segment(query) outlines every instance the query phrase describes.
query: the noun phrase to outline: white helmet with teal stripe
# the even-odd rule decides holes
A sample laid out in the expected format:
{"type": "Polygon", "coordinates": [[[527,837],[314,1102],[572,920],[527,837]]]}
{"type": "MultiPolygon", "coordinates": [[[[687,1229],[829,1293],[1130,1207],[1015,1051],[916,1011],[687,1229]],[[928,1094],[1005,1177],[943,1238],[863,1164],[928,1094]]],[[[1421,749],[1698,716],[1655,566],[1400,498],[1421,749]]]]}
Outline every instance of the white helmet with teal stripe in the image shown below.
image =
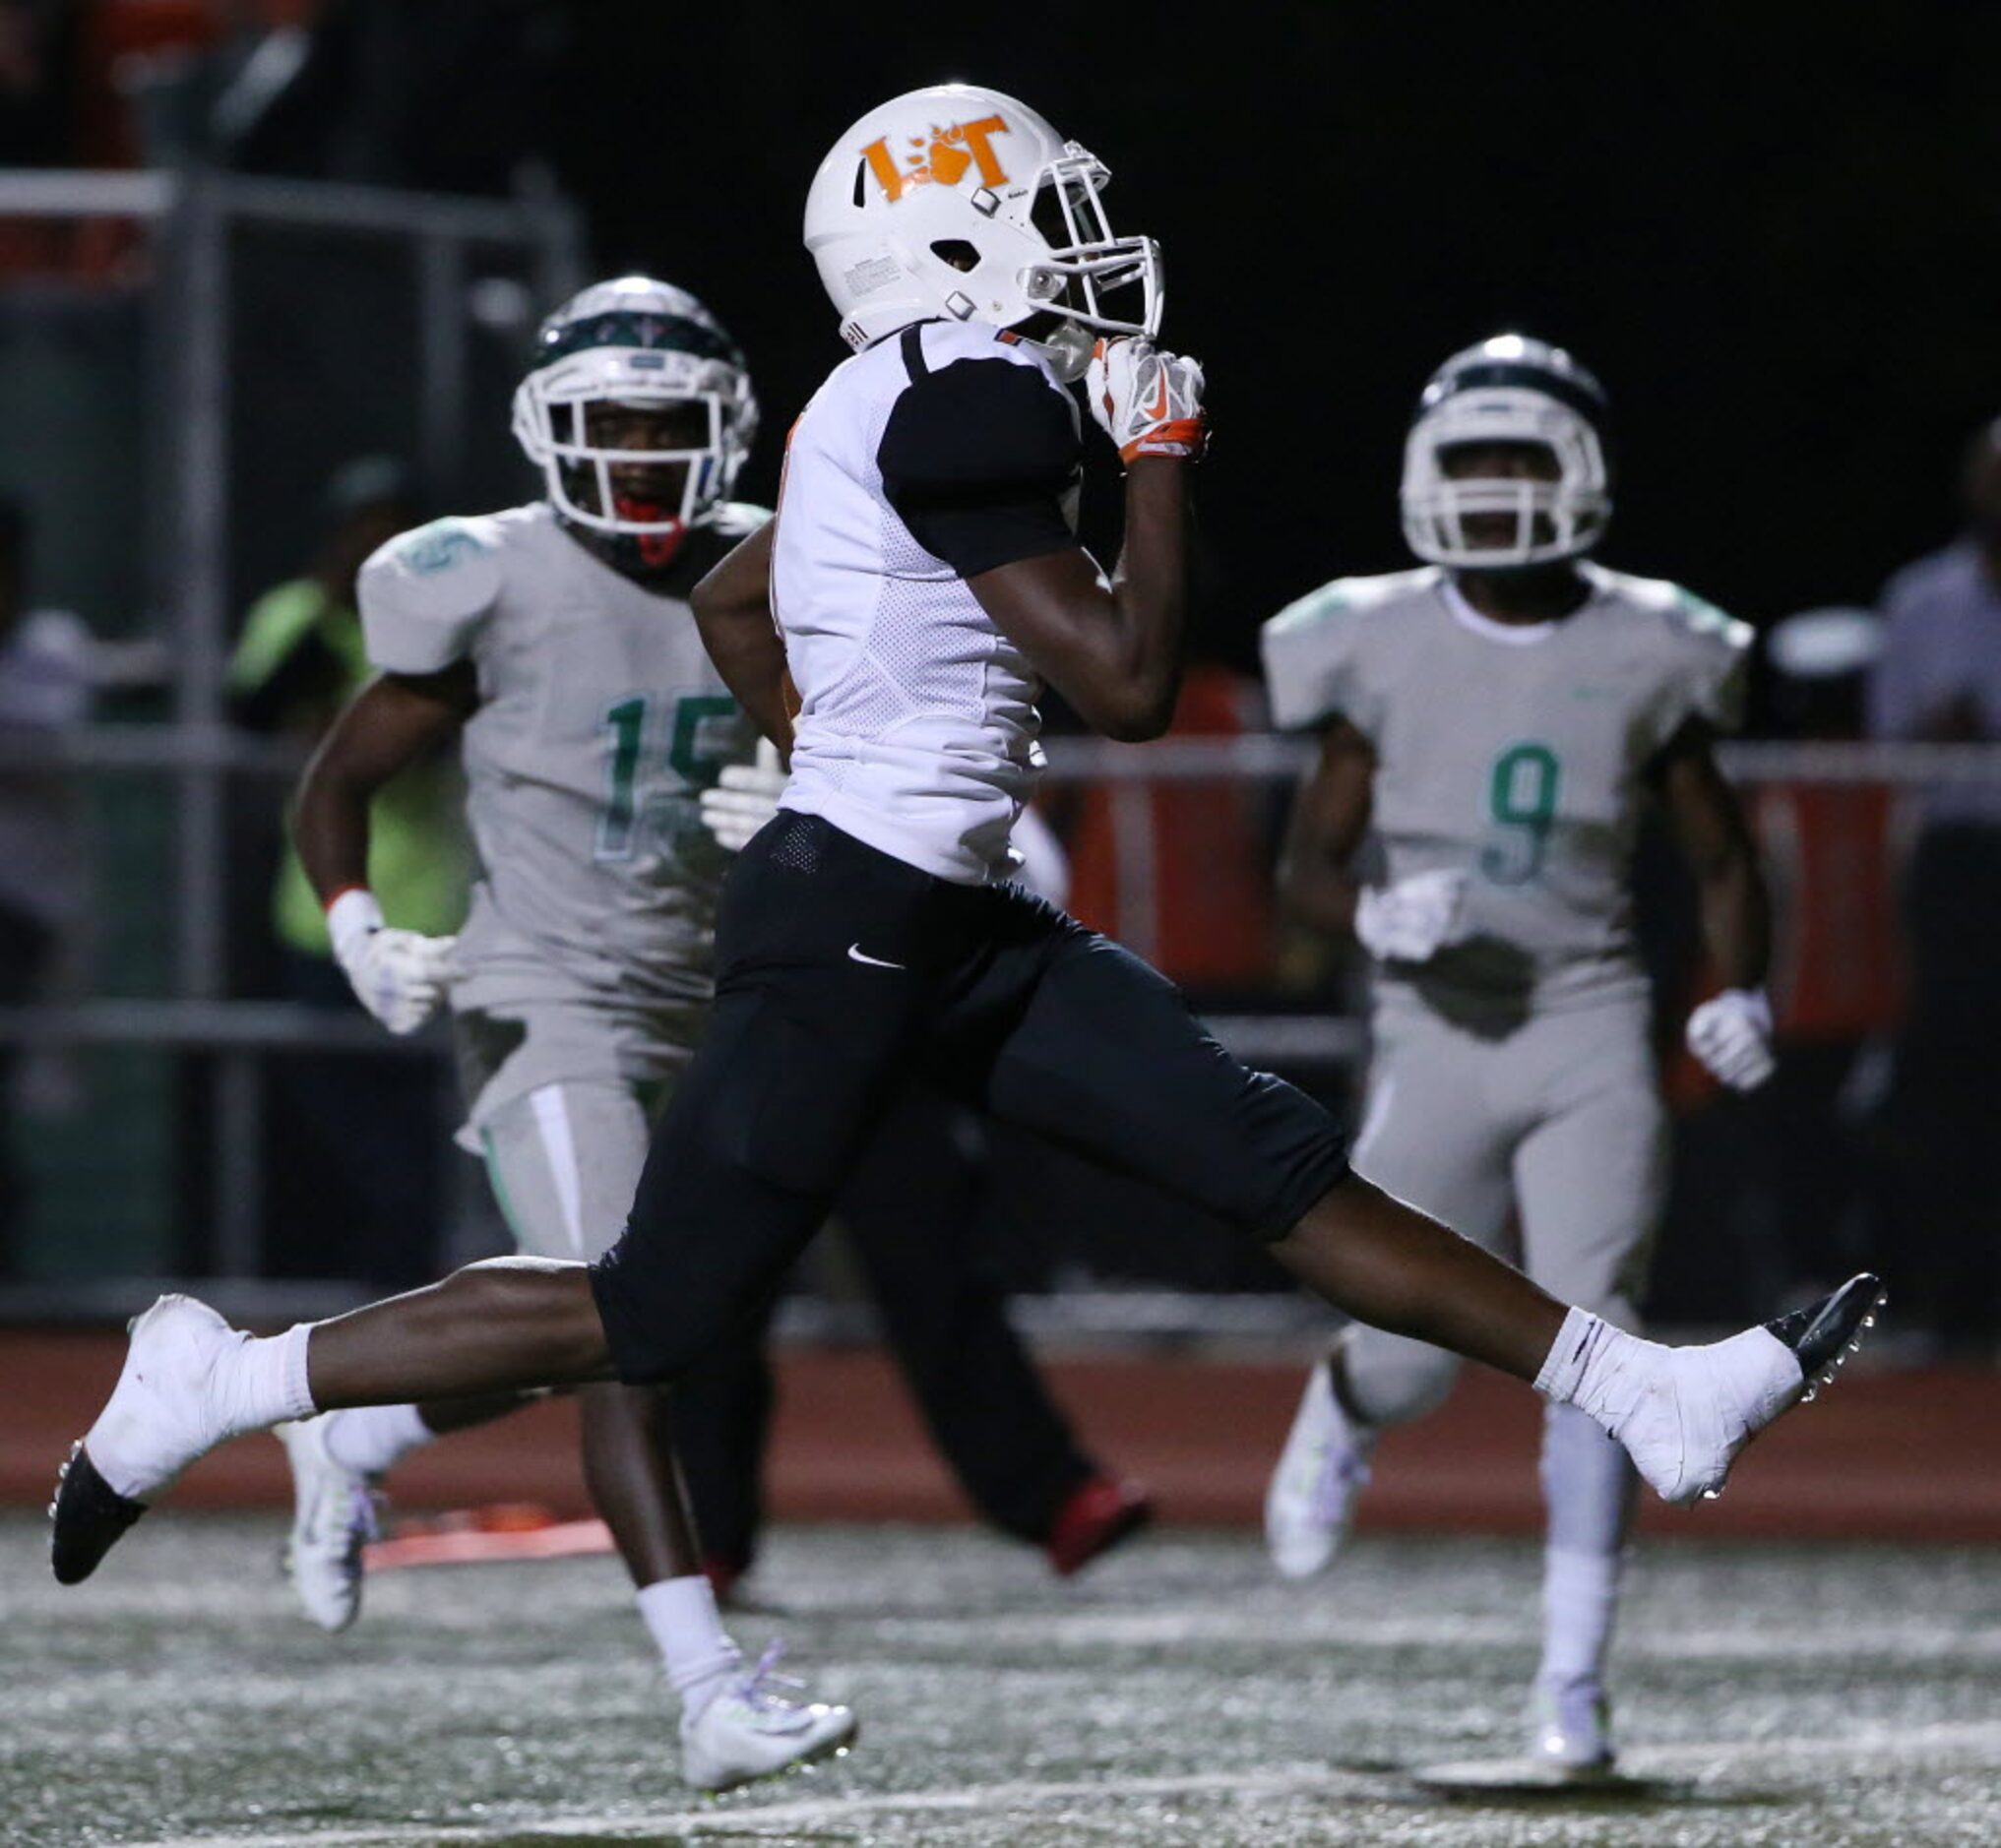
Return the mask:
{"type": "Polygon", "coordinates": [[[1497,336],[1454,355],[1426,383],[1407,442],[1401,489],[1402,521],[1407,544],[1426,562],[1462,569],[1510,571],[1574,558],[1589,552],[1601,537],[1611,515],[1605,397],[1595,378],[1561,349],[1516,334],[1497,336]],[[1469,459],[1510,450],[1528,452],[1534,465],[1490,472],[1466,464],[1469,459]]]}
{"type": "Polygon", "coordinates": [[[709,310],[693,294],[648,276],[630,275],[594,284],[553,311],[538,329],[534,363],[514,396],[513,428],[524,450],[543,473],[549,499],[564,520],[596,532],[638,539],[647,564],[664,564],[688,531],[726,499],[755,439],[759,412],[741,350],[709,310]]]}

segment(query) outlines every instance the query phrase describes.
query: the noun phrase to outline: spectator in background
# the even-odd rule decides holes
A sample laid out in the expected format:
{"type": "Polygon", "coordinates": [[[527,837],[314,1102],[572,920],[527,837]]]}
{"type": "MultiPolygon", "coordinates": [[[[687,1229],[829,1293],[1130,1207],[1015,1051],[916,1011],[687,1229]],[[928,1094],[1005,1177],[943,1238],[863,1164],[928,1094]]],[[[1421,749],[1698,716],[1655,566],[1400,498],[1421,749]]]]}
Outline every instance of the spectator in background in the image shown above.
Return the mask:
{"type": "MultiPolygon", "coordinates": [[[[74,933],[83,916],[85,876],[72,783],[65,773],[49,766],[0,764],[0,1007],[20,1006],[40,998],[65,937],[74,933]]],[[[88,637],[78,619],[66,612],[25,609],[29,524],[16,503],[0,502],[0,736],[10,744],[48,742],[89,715],[88,637]]],[[[0,1043],[0,1274],[12,1270],[25,1201],[6,1135],[19,1063],[13,1049],[0,1043]]]]}
{"type": "MultiPolygon", "coordinates": [[[[42,1001],[81,975],[88,908],[88,872],[76,784],[60,764],[34,757],[53,749],[62,733],[90,718],[94,692],[146,686],[164,677],[166,652],[155,641],[98,642],[78,616],[65,610],[27,607],[31,523],[21,504],[0,498],[0,742],[20,755],[0,759],[0,1009],[42,1001]]],[[[14,1269],[25,1205],[6,1132],[23,1079],[34,1069],[0,1042],[0,1275],[14,1269]]],[[[49,1054],[43,1076],[60,1070],[49,1054]]],[[[44,1096],[62,1086],[38,1085],[44,1096]]]]}
{"type": "MultiPolygon", "coordinates": [[[[266,1217],[282,1241],[266,1256],[275,1274],[358,1277],[382,1285],[428,1280],[442,1265],[433,1240],[411,1234],[411,1227],[436,1229],[441,1218],[438,1081],[431,1062],[420,1058],[326,1053],[278,1060],[271,1088],[273,1195],[266,1217]]],[[[369,672],[353,588],[361,563],[375,548],[418,522],[418,498],[407,470],[389,458],[352,461],[334,475],[324,494],[318,554],[304,574],[266,592],[251,608],[228,673],[232,711],[243,725],[314,745],[369,672]]],[[[469,877],[454,770],[444,761],[396,780],[380,796],[373,812],[371,883],[395,924],[430,935],[450,935],[463,915],[469,877]]],[[[342,1016],[362,1018],[346,979],[335,962],[321,905],[287,844],[273,891],[270,921],[280,947],[280,991],[292,1000],[342,1016]]]]}
{"type": "MultiPolygon", "coordinates": [[[[2001,1139],[1996,1136],[1995,1045],[2001,1042],[2001,956],[1994,952],[1993,921],[2001,912],[2001,782],[1942,785],[1926,794],[1905,894],[1910,988],[1906,1028],[1898,1049],[1894,1099],[1905,1289],[1951,1348],[1988,1348],[2001,1322],[2001,1139]]],[[[1883,592],[1887,641],[1870,688],[1870,731],[1880,740],[2001,742],[2001,419],[1974,437],[1962,479],[1968,528],[1958,540],[1900,571],[1883,592]]]]}

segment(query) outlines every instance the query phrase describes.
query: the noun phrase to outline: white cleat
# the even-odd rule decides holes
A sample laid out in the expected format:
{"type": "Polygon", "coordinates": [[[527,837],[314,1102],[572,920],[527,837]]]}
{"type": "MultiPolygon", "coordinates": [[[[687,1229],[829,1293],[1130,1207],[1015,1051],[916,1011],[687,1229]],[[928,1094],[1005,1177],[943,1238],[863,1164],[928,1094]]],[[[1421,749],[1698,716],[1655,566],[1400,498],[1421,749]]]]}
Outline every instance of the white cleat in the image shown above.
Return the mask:
{"type": "Polygon", "coordinates": [[[1600,1687],[1595,1682],[1580,1681],[1558,1685],[1537,1681],[1532,1699],[1531,1725],[1527,1756],[1533,1765],[1566,1778],[1585,1780],[1609,1773],[1615,1759],[1609,1732],[1608,1706],[1600,1687]]]}
{"type": "Polygon", "coordinates": [[[1608,1429],[1624,1444],[1641,1475],[1668,1502],[1682,1506],[1720,1495],[1735,1458],[1754,1437],[1791,1407],[1829,1385],[1886,1300],[1877,1277],[1864,1274],[1810,1307],[1717,1343],[1677,1348],[1644,1344],[1648,1372],[1631,1386],[1608,1429]]]}
{"type": "Polygon", "coordinates": [[[130,1323],[131,1341],[120,1377],[102,1411],[62,1468],[50,1513],[53,1569],[59,1581],[73,1584],[90,1575],[113,1543],[179,1475],[225,1435],[209,1404],[208,1385],[218,1354],[245,1338],[213,1310],[193,1298],[170,1293],[130,1323]]]}
{"type": "Polygon", "coordinates": [[[1276,1571],[1289,1579],[1304,1579],[1323,1571],[1334,1558],[1351,1522],[1355,1499],[1369,1478],[1368,1457],[1375,1434],[1346,1417],[1332,1386],[1332,1355],[1313,1366],[1284,1448],[1269,1485],[1265,1505],[1265,1535],[1276,1571]]]}
{"type": "Polygon", "coordinates": [[[332,1414],[274,1427],[285,1450],[294,1486],[294,1517],[284,1556],[285,1569],[307,1619],[329,1632],[344,1630],[359,1614],[364,1573],[362,1547],[377,1536],[377,1500],[369,1478],[339,1463],[329,1452],[326,1440],[332,1414]]]}
{"type": "Polygon", "coordinates": [[[798,1689],[802,1684],[772,1672],[783,1646],[774,1643],[750,1672],[713,1697],[694,1717],[681,1723],[683,1779],[693,1789],[714,1792],[809,1765],[829,1756],[844,1754],[858,1733],[855,1715],[844,1705],[794,1701],[786,1691],[798,1689]]]}

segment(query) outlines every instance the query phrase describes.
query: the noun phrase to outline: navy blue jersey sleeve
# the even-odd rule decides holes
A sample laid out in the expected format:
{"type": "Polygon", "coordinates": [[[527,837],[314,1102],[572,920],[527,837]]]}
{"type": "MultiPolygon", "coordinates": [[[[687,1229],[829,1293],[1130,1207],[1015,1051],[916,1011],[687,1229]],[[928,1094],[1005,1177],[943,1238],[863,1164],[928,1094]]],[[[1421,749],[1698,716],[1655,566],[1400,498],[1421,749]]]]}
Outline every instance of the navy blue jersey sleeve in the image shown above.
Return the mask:
{"type": "Polygon", "coordinates": [[[1079,478],[1080,438],[1074,403],[1036,368],[1002,360],[961,360],[932,371],[917,371],[891,410],[877,455],[886,497],[921,546],[965,577],[1077,545],[1064,503],[1079,478]]]}

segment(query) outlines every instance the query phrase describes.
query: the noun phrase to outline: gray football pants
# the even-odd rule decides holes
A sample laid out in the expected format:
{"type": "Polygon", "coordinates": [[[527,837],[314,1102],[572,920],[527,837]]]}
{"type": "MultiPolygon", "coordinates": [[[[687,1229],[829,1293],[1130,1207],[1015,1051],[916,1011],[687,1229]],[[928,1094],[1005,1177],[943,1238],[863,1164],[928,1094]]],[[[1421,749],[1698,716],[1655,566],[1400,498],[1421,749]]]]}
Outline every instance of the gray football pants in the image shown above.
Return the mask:
{"type": "MultiPolygon", "coordinates": [[[[1666,1177],[1666,1126],[1649,1046],[1647,1006],[1641,999],[1535,1016],[1503,1039],[1482,1039],[1402,1000],[1377,1009],[1366,1113],[1351,1155],[1356,1172],[1521,1267],[1550,1294],[1633,1329],[1666,1177]]],[[[1374,1424],[1419,1418],[1444,1401],[1461,1363],[1440,1348],[1357,1324],[1342,1338],[1343,1368],[1351,1407],[1374,1424]]]]}
{"type": "Polygon", "coordinates": [[[495,1111],[480,1127],[480,1140],[496,1201],[521,1251],[535,1257],[589,1262],[610,1247],[623,1227],[650,1142],[651,1125],[635,1086],[612,1079],[588,1079],[543,1085],[495,1111]]]}

